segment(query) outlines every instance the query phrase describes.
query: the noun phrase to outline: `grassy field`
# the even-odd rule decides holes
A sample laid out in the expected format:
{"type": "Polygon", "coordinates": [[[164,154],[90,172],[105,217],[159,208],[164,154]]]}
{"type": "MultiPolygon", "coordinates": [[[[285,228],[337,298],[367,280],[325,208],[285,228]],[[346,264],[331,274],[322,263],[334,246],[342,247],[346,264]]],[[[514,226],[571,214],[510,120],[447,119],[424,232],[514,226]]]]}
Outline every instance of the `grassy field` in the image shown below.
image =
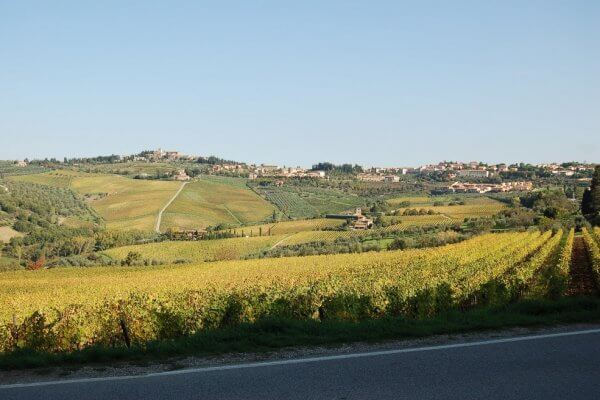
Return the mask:
{"type": "MultiPolygon", "coordinates": [[[[429,205],[433,203],[433,198],[429,196],[403,196],[399,197],[389,198],[386,202],[392,206],[397,206],[402,203],[406,202],[410,203],[410,206],[429,205]]],[[[446,200],[446,198],[443,199],[446,200]]]]}
{"type": "Polygon", "coordinates": [[[6,270],[11,270],[17,267],[18,265],[18,260],[13,258],[4,257],[0,255],[0,272],[6,270]]]}
{"type": "Polygon", "coordinates": [[[121,247],[108,250],[102,252],[115,259],[120,260],[124,259],[127,255],[131,251],[140,253],[144,259],[153,259],[168,263],[172,263],[178,260],[183,260],[191,262],[199,262],[229,259],[236,259],[252,253],[254,253],[272,246],[285,236],[280,235],[275,236],[250,237],[195,241],[181,241],[153,243],[121,247]]]}
{"type": "Polygon", "coordinates": [[[16,237],[23,236],[23,234],[19,232],[16,231],[10,227],[6,226],[0,226],[0,242],[9,242],[11,238],[16,237]]]}
{"type": "Polygon", "coordinates": [[[34,174],[41,173],[47,171],[47,169],[43,167],[35,165],[28,165],[25,167],[21,167],[17,166],[14,162],[10,161],[0,161],[0,177],[7,176],[21,175],[34,174]]]}
{"type": "Polygon", "coordinates": [[[167,209],[163,215],[161,228],[174,227],[193,229],[223,224],[238,226],[264,221],[272,215],[274,210],[273,206],[245,186],[245,180],[233,178],[215,177],[203,177],[188,184],[177,198],[167,209]]]}
{"type": "Polygon", "coordinates": [[[65,188],[70,187],[71,183],[78,177],[82,176],[82,174],[77,172],[66,170],[61,170],[57,171],[51,171],[43,173],[37,174],[25,175],[13,177],[10,179],[23,182],[33,183],[65,188]]]}

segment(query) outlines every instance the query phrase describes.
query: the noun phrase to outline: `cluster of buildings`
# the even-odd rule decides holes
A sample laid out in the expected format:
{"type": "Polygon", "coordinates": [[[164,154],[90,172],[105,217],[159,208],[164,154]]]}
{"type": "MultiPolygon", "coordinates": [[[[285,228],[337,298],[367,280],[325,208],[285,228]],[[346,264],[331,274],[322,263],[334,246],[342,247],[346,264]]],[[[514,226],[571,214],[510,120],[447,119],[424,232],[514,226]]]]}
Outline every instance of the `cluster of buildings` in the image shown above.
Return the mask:
{"type": "MultiPolygon", "coordinates": [[[[184,154],[178,151],[173,151],[163,150],[160,148],[156,150],[142,152],[138,155],[132,156],[134,161],[144,161],[148,162],[165,161],[193,160],[195,160],[197,157],[184,154]]],[[[125,159],[128,157],[121,157],[121,159],[125,159]]]]}
{"type": "Polygon", "coordinates": [[[569,177],[575,175],[575,173],[581,172],[590,171],[594,169],[594,165],[588,164],[576,164],[565,167],[559,164],[554,163],[550,164],[540,164],[536,167],[542,168],[551,172],[552,174],[565,176],[569,177]]]}
{"type": "Polygon", "coordinates": [[[299,167],[282,167],[274,165],[270,165],[262,164],[258,165],[234,164],[214,164],[211,169],[213,173],[225,172],[240,173],[247,173],[250,180],[262,177],[281,178],[304,178],[308,177],[315,178],[326,178],[327,175],[325,171],[319,171],[311,170],[299,167]]]}
{"type": "Polygon", "coordinates": [[[581,164],[577,163],[569,164],[560,164],[556,163],[548,164],[527,165],[523,164],[507,164],[503,163],[493,164],[488,164],[476,161],[466,162],[452,162],[444,161],[436,164],[429,164],[414,168],[397,167],[389,168],[385,168],[373,167],[358,175],[358,180],[378,182],[393,182],[398,180],[395,177],[408,174],[419,174],[444,173],[449,179],[460,178],[476,178],[478,179],[498,176],[504,173],[524,171],[539,170],[549,172],[556,175],[560,175],[569,177],[582,172],[594,170],[594,164],[581,164]]]}
{"type": "Polygon", "coordinates": [[[484,178],[492,176],[502,172],[518,171],[518,164],[508,165],[503,163],[497,164],[486,164],[476,161],[466,163],[464,162],[448,162],[444,161],[437,164],[431,164],[422,166],[418,168],[418,172],[422,173],[443,172],[448,173],[451,178],[456,177],[461,177],[484,178]]]}
{"type": "Polygon", "coordinates": [[[519,181],[517,182],[505,182],[498,184],[485,184],[473,183],[455,182],[448,187],[448,191],[454,193],[495,193],[517,191],[531,191],[533,188],[533,183],[528,181],[519,181]]]}
{"type": "Polygon", "coordinates": [[[191,180],[191,177],[187,175],[187,174],[184,169],[181,169],[177,171],[177,173],[172,176],[172,180],[173,179],[177,181],[187,181],[191,180]]]}
{"type": "Polygon", "coordinates": [[[362,181],[371,182],[399,182],[401,178],[397,175],[380,174],[368,173],[360,173],[357,175],[357,179],[362,181]]]}
{"type": "Polygon", "coordinates": [[[416,172],[416,168],[400,167],[372,167],[357,175],[357,179],[362,181],[373,182],[400,182],[400,175],[404,175],[411,174],[416,172]]]}
{"type": "Polygon", "coordinates": [[[259,177],[288,178],[326,178],[327,176],[326,171],[315,170],[311,170],[299,167],[281,167],[273,165],[268,165],[262,164],[257,166],[253,165],[248,166],[249,176],[250,179],[255,179],[259,177]]]}

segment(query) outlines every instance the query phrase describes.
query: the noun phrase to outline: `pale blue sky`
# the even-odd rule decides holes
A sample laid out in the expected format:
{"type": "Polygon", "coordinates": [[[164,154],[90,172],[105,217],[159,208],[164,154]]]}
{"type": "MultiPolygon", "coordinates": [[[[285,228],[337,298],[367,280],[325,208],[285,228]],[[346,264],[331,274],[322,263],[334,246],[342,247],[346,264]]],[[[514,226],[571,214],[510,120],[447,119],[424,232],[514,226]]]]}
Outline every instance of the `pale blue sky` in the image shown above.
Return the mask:
{"type": "Polygon", "coordinates": [[[354,162],[369,165],[413,165],[445,159],[536,162],[574,159],[600,162],[600,1],[359,1],[215,1],[0,1],[0,159],[121,154],[159,147],[246,161],[307,165],[317,161],[354,162]]]}

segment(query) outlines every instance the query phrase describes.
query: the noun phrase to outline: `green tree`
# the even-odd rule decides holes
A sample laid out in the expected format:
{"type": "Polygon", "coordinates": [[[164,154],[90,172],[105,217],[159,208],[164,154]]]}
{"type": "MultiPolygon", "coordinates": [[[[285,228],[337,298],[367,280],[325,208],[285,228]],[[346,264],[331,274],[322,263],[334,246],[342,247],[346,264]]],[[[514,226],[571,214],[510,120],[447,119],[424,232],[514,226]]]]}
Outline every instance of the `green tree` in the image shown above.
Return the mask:
{"type": "Polygon", "coordinates": [[[138,252],[136,252],[130,251],[124,261],[121,263],[124,265],[130,266],[134,265],[138,265],[142,263],[142,255],[138,252]]]}
{"type": "Polygon", "coordinates": [[[600,165],[595,167],[591,183],[590,188],[584,192],[581,206],[582,212],[591,223],[596,225],[600,224],[600,165]]]}

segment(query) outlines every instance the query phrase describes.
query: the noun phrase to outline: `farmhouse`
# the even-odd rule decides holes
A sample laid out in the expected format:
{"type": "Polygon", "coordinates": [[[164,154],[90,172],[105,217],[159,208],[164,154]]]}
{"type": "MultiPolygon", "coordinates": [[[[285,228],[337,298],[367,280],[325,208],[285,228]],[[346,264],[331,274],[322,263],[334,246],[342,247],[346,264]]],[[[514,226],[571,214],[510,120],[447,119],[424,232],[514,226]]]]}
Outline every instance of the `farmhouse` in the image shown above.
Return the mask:
{"type": "Polygon", "coordinates": [[[167,234],[171,240],[176,240],[193,241],[200,240],[207,234],[206,230],[198,229],[190,229],[186,230],[176,229],[168,229],[167,234]]]}
{"type": "Polygon", "coordinates": [[[174,180],[181,181],[188,181],[191,179],[183,169],[177,171],[177,175],[176,173],[173,177],[174,180]]]}
{"type": "Polygon", "coordinates": [[[20,160],[15,163],[17,167],[25,167],[29,164],[27,162],[23,160],[20,160]]]}
{"type": "Polygon", "coordinates": [[[342,219],[351,220],[351,230],[364,230],[372,228],[373,224],[373,220],[367,217],[362,214],[362,208],[356,208],[354,214],[327,214],[325,218],[336,219],[342,219]]]}
{"type": "Polygon", "coordinates": [[[400,180],[399,176],[393,175],[387,175],[383,177],[383,181],[386,182],[399,182],[400,180]]]}

